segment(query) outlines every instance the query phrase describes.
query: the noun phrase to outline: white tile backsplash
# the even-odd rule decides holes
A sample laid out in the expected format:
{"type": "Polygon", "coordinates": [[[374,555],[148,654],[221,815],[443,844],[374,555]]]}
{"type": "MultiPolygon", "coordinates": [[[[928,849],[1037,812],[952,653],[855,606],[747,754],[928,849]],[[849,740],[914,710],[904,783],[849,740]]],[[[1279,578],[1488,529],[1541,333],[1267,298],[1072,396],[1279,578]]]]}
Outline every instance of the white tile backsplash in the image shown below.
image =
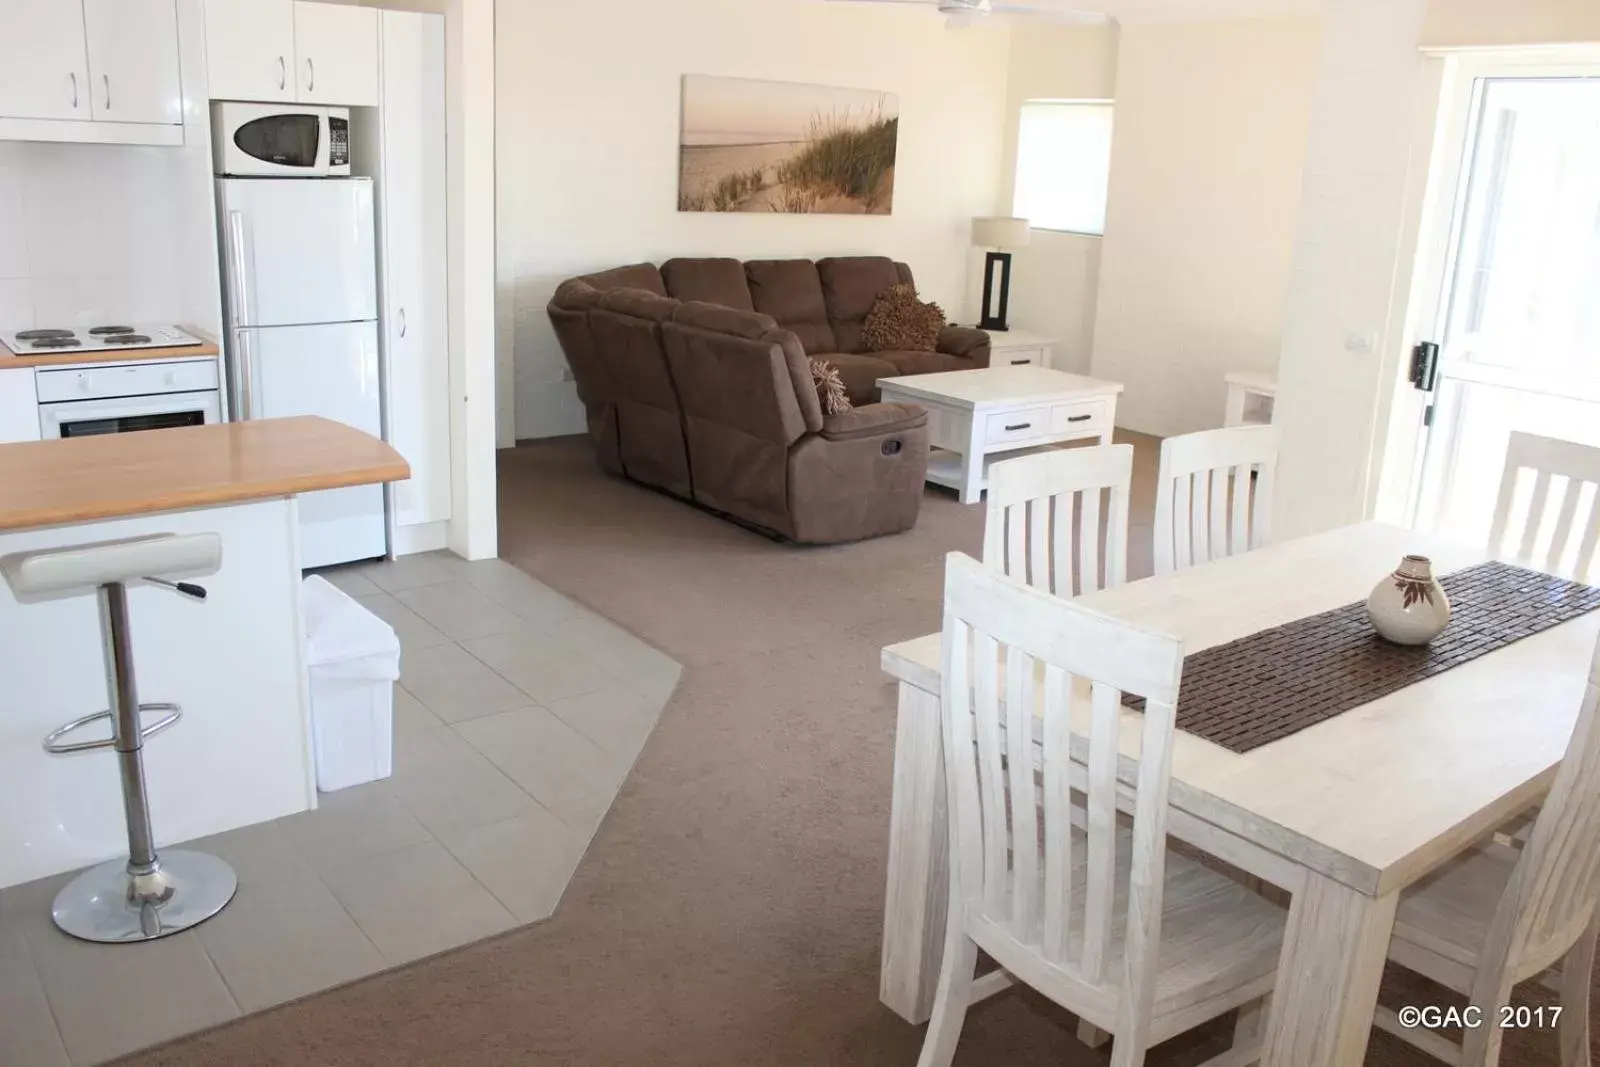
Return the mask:
{"type": "Polygon", "coordinates": [[[0,327],[87,326],[113,319],[180,322],[185,319],[187,274],[181,269],[186,233],[207,208],[182,201],[186,191],[195,188],[179,168],[193,165],[183,150],[149,147],[0,142],[0,327]]]}

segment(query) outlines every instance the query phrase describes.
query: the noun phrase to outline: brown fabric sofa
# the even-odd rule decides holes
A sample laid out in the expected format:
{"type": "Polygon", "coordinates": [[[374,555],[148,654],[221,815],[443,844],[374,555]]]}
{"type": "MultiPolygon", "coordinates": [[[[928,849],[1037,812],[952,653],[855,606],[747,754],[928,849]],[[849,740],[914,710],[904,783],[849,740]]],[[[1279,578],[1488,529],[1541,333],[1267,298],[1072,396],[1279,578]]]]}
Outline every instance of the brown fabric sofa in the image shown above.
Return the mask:
{"type": "Polygon", "coordinates": [[[674,259],[661,266],[638,264],[567,280],[548,305],[551,321],[571,367],[602,468],[693,501],[749,525],[801,542],[833,544],[912,528],[920,508],[928,449],[925,411],[912,405],[876,403],[880,377],[987,366],[989,341],[981,331],[951,327],[940,337],[940,352],[862,353],[863,320],[884,287],[912,280],[909,268],[883,257],[741,262],[729,259],[674,259]],[[857,407],[844,415],[824,417],[810,375],[809,356],[824,357],[838,366],[857,407]]]}

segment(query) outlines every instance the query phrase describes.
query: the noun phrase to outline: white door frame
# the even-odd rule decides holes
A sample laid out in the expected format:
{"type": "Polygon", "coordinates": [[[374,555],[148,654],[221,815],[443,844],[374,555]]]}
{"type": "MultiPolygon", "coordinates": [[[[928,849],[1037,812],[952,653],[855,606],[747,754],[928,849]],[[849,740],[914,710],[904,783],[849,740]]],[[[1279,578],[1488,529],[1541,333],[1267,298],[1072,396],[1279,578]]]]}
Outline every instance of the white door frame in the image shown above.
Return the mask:
{"type": "Polygon", "coordinates": [[[1387,439],[1377,458],[1378,476],[1372,479],[1368,512],[1383,521],[1409,526],[1416,520],[1426,436],[1422,418],[1430,398],[1409,383],[1410,354],[1417,343],[1442,337],[1444,296],[1453,280],[1458,238],[1457,225],[1468,190],[1464,175],[1474,134],[1478,81],[1485,78],[1528,77],[1600,77],[1600,48],[1586,45],[1543,48],[1444,50],[1431,53],[1430,88],[1437,89],[1437,110],[1427,117],[1430,128],[1416,143],[1432,146],[1425,180],[1415,183],[1402,240],[1415,242],[1412,276],[1396,278],[1397,289],[1408,308],[1399,342],[1387,347],[1385,376],[1392,384],[1390,393],[1380,398],[1379,433],[1387,415],[1387,439]]]}

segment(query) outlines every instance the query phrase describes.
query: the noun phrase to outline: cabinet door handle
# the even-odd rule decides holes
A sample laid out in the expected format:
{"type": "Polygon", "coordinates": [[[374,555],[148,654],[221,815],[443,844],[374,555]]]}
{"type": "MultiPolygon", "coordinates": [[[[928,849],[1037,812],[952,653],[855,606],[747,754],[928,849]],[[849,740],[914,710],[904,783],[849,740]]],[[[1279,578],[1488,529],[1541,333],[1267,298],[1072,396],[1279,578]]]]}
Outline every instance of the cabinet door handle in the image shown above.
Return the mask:
{"type": "Polygon", "coordinates": [[[286,62],[284,57],[280,55],[277,59],[279,70],[279,79],[278,81],[279,89],[282,90],[286,88],[286,62]]]}
{"type": "Polygon", "coordinates": [[[1070,416],[1068,420],[1069,422],[1074,423],[1088,421],[1093,417],[1092,414],[1084,414],[1082,415],[1070,416]]]}
{"type": "Polygon", "coordinates": [[[407,333],[407,324],[405,310],[402,306],[398,311],[399,327],[399,337],[404,338],[407,333]]]}
{"type": "Polygon", "coordinates": [[[307,73],[307,91],[314,91],[315,82],[314,67],[314,63],[312,57],[307,57],[306,61],[307,73]]]}
{"type": "Polygon", "coordinates": [[[1026,422],[1024,423],[1008,425],[1005,428],[1007,432],[1013,432],[1031,428],[1031,422],[1026,422]]]}
{"type": "Polygon", "coordinates": [[[105,106],[107,111],[112,110],[112,100],[108,73],[102,75],[105,94],[105,106]]]}
{"type": "Polygon", "coordinates": [[[1032,361],[1028,359],[1015,359],[1010,361],[1012,365],[1026,365],[1031,364],[1032,361]]]}
{"type": "Polygon", "coordinates": [[[74,109],[78,108],[79,104],[79,95],[77,79],[75,72],[69,72],[69,76],[71,88],[71,102],[74,109]]]}

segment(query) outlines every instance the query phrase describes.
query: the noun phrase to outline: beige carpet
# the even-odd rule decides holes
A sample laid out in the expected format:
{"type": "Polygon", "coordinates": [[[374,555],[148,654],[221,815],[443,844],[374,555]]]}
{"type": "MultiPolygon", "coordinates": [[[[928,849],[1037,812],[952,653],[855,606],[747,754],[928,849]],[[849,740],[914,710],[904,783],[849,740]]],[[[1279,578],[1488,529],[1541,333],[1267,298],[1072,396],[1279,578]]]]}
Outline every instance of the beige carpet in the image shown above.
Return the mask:
{"type": "MultiPolygon", "coordinates": [[[[583,442],[569,438],[501,453],[502,553],[526,570],[634,630],[688,665],[683,683],[586,857],[558,913],[544,923],[258,1015],[122,1062],[140,1067],[492,1067],[539,1065],[699,1067],[914,1065],[922,1034],[877,1003],[876,988],[894,724],[892,689],[877,669],[880,645],[937,629],[943,554],[979,551],[983,511],[931,491],[916,531],[859,545],[806,549],[778,545],[654,493],[598,474],[583,442]]],[[[1072,1017],[1029,993],[1013,991],[971,1013],[957,1059],[958,1064],[1069,1067],[1106,1062],[1075,1041],[1072,1017]]],[[[1130,577],[1148,574],[1155,452],[1150,438],[1132,438],[1140,448],[1130,577]]],[[[1226,1046],[1228,1026],[1215,1024],[1159,1047],[1150,1064],[1192,1065],[1226,1046]]],[[[1503,1064],[1556,1064],[1553,1034],[1511,1034],[1503,1064]]],[[[1392,1067],[1434,1062],[1379,1033],[1367,1062],[1392,1067]]],[[[1398,1003],[1438,1003],[1439,994],[1395,986],[1398,1003]]]]}

